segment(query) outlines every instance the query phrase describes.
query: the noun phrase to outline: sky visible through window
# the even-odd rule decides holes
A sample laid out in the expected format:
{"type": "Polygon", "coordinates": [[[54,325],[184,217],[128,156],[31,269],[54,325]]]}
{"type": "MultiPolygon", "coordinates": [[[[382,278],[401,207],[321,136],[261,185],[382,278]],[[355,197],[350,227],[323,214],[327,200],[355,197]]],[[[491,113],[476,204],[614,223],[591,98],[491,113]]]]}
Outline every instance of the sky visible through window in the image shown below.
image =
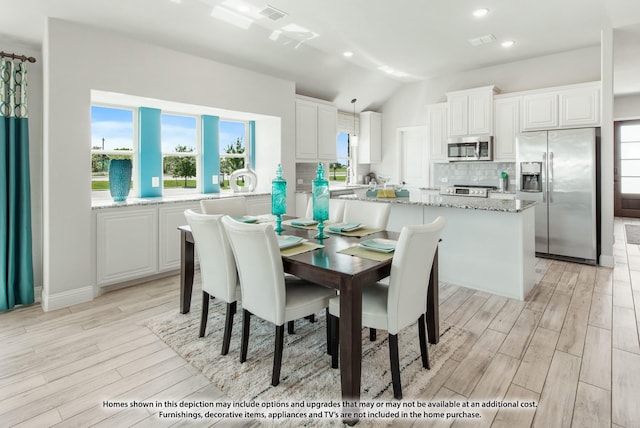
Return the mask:
{"type": "Polygon", "coordinates": [[[338,134],[337,141],[337,158],[340,162],[344,164],[343,159],[348,159],[348,133],[342,132],[338,134]]]}
{"type": "Polygon", "coordinates": [[[91,113],[91,129],[92,137],[91,146],[106,150],[112,150],[125,148],[133,150],[133,110],[120,109],[96,106],[92,106],[91,113]]]}
{"type": "Polygon", "coordinates": [[[196,151],[197,144],[196,129],[196,118],[192,116],[183,116],[167,114],[162,114],[161,119],[161,144],[163,153],[172,153],[176,152],[176,147],[181,146],[186,147],[188,151],[196,151]]]}

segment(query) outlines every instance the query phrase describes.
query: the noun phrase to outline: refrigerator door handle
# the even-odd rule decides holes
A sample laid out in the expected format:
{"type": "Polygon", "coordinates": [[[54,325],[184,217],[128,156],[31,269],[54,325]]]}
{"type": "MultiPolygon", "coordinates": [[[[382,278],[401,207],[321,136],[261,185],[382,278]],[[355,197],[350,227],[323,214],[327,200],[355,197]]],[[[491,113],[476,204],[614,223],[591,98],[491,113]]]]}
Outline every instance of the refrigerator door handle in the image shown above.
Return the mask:
{"type": "Polygon", "coordinates": [[[554,154],[553,152],[549,152],[549,165],[548,176],[549,176],[548,180],[549,186],[548,184],[549,190],[548,189],[549,194],[549,203],[553,203],[553,182],[554,178],[553,163],[554,154]]]}
{"type": "MultiPolygon", "coordinates": [[[[544,180],[543,180],[541,184],[542,194],[542,202],[546,204],[546,184],[544,180]]],[[[543,171],[547,171],[547,156],[546,152],[542,152],[543,167],[543,171]]]]}

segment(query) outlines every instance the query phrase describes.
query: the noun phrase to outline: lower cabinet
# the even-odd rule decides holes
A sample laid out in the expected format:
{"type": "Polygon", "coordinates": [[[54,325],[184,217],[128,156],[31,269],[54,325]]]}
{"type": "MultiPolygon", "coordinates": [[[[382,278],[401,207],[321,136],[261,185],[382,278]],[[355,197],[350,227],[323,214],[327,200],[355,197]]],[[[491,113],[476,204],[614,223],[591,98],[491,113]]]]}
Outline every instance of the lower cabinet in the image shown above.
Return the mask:
{"type": "Polygon", "coordinates": [[[199,203],[191,205],[181,205],[177,206],[173,205],[158,208],[159,228],[158,244],[159,254],[159,259],[158,272],[162,272],[179,269],[180,267],[180,233],[177,227],[187,224],[184,212],[187,209],[191,209],[200,213],[200,208],[199,203]]]}

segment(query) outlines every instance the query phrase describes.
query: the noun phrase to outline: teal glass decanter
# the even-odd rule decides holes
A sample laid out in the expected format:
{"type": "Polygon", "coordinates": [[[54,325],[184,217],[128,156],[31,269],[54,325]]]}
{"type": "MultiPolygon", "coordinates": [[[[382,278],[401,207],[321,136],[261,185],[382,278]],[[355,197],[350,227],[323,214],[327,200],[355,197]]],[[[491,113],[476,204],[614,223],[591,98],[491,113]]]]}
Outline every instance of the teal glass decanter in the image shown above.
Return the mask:
{"type": "Polygon", "coordinates": [[[282,215],[286,214],[286,201],[287,185],[286,181],[282,176],[282,169],[279,163],[276,170],[276,177],[272,181],[272,214],[276,216],[276,226],[275,230],[278,235],[281,235],[281,233],[284,229],[282,226],[282,215]]]}
{"type": "Polygon", "coordinates": [[[329,202],[330,198],[329,185],[328,181],[324,177],[324,171],[322,163],[318,163],[317,176],[312,183],[312,195],[313,219],[318,222],[318,233],[313,237],[317,239],[325,239],[329,237],[328,235],[324,234],[324,222],[328,220],[329,216],[329,202]]]}

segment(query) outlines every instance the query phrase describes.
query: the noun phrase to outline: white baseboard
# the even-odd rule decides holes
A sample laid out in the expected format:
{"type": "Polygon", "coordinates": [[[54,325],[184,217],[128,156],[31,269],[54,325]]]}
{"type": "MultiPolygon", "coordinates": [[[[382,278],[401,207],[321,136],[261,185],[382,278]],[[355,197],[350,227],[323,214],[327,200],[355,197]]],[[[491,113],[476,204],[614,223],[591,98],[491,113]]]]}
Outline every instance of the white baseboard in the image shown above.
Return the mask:
{"type": "Polygon", "coordinates": [[[599,261],[599,265],[604,267],[613,268],[614,266],[615,261],[614,260],[614,256],[604,255],[600,255],[599,261]]]}
{"type": "Polygon", "coordinates": [[[49,295],[46,289],[42,289],[42,307],[45,312],[54,310],[90,301],[94,299],[94,287],[90,286],[84,287],[55,294],[49,295]]]}

